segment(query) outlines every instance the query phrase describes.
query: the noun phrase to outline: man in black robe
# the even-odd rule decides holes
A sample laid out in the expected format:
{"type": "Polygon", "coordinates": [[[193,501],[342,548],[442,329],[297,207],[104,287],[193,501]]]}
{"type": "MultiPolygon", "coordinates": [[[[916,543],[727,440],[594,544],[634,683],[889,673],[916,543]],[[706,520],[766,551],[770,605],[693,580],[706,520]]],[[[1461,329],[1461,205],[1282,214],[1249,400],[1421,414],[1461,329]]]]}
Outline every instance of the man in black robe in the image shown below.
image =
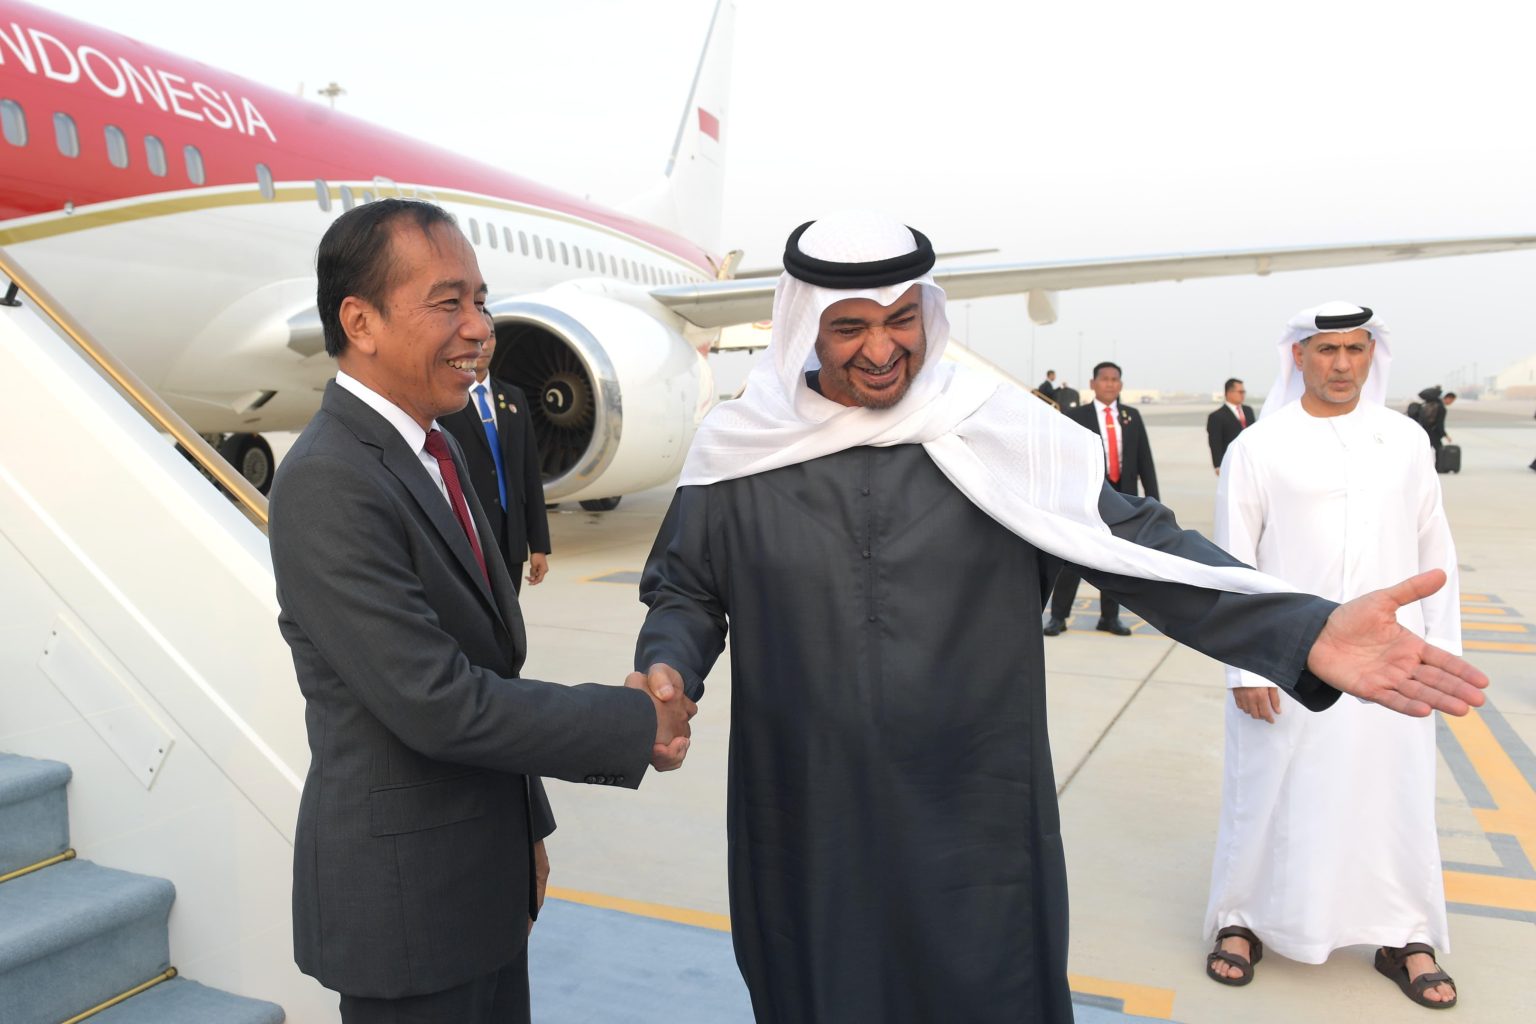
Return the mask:
{"type": "Polygon", "coordinates": [[[1399,629],[1392,611],[1437,582],[1432,573],[1347,606],[1291,592],[1178,526],[1164,506],[1105,488],[1098,439],[1022,391],[939,362],[949,332],[926,238],[877,215],[843,215],[804,226],[792,235],[774,306],[774,339],[739,399],[722,404],[702,426],[640,582],[649,611],[635,655],[653,687],[680,682],[694,699],[732,630],[732,722],[728,819],[733,943],[759,1022],[1070,1022],[1067,964],[1066,877],[1046,724],[1042,640],[1017,624],[1037,615],[1060,556],[1078,559],[1083,575],[1171,635],[1219,659],[1267,675],[1311,709],[1328,707],[1344,689],[1419,715],[1481,703],[1477,670],[1399,629]],[[1049,462],[1051,473],[1019,472],[1049,462]]]}

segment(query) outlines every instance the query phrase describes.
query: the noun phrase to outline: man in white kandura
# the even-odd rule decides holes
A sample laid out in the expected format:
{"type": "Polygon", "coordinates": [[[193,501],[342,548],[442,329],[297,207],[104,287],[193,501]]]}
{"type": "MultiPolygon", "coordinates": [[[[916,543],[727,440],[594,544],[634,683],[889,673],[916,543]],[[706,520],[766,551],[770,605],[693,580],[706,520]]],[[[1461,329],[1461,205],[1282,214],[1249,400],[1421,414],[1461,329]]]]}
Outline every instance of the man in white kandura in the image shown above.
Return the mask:
{"type": "MultiPolygon", "coordinates": [[[[1434,813],[1435,729],[1433,717],[1412,718],[1349,698],[1311,715],[1266,679],[1229,667],[1222,811],[1205,929],[1217,944],[1207,959],[1207,974],[1224,985],[1247,985],[1265,949],[1304,963],[1321,963],[1340,946],[1377,945],[1376,967],[1420,1005],[1447,1009],[1457,1001],[1454,983],[1435,963],[1435,948],[1448,949],[1447,920],[1434,813]]],[[[1335,301],[1293,316],[1280,343],[1281,372],[1256,425],[1233,440],[1221,465],[1214,539],[1232,555],[1303,590],[1343,601],[1424,570],[1443,569],[1448,581],[1438,592],[1398,610],[1399,623],[1447,651],[1461,652],[1457,563],[1433,462],[1416,424],[1384,405],[1390,354],[1385,326],[1366,308],[1335,301]]]]}

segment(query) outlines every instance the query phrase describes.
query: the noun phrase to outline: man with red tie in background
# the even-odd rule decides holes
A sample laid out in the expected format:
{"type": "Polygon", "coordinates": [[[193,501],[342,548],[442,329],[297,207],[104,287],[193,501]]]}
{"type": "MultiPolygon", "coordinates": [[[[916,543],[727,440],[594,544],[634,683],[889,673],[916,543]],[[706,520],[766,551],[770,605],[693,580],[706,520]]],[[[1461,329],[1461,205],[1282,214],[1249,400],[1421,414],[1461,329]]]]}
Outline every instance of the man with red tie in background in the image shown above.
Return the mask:
{"type": "Polygon", "coordinates": [[[1244,382],[1234,377],[1225,381],[1224,392],[1225,403],[1211,413],[1207,421],[1208,441],[1216,474],[1220,476],[1220,469],[1226,450],[1239,433],[1254,422],[1255,415],[1251,407],[1243,404],[1246,393],[1244,382]]]}
{"type": "MultiPolygon", "coordinates": [[[[1106,361],[1095,365],[1090,385],[1094,394],[1093,402],[1063,412],[1099,435],[1105,451],[1106,479],[1115,490],[1132,495],[1138,494],[1138,478],[1144,495],[1157,500],[1159,493],[1151,450],[1145,427],[1138,411],[1121,405],[1118,401],[1122,387],[1121,369],[1116,363],[1106,361]]],[[[1043,630],[1044,636],[1055,636],[1065,631],[1081,578],[1074,565],[1065,565],[1059,574],[1051,601],[1050,616],[1043,630]]],[[[1118,619],[1119,603],[1101,595],[1101,610],[1096,629],[1119,636],[1129,635],[1131,630],[1118,619]]]]}
{"type": "Polygon", "coordinates": [[[459,441],[467,464],[469,480],[485,511],[516,588],[520,592],[523,564],[528,563],[527,583],[538,585],[546,575],[551,544],[543,493],[539,455],[524,393],[512,384],[489,375],[496,339],[494,333],[488,336],[476,368],[476,383],[470,387],[469,401],[463,409],[439,418],[440,425],[459,441]]]}

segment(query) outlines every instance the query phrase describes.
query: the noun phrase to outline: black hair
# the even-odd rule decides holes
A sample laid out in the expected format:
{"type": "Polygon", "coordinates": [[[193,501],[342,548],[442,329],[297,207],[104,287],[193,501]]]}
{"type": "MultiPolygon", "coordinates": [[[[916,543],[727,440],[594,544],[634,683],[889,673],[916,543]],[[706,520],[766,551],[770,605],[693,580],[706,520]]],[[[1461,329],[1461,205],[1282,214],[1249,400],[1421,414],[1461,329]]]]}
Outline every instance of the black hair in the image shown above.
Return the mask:
{"type": "Polygon", "coordinates": [[[1118,364],[1108,361],[1104,361],[1095,365],[1091,376],[1095,378],[1099,375],[1100,371],[1107,368],[1111,368],[1115,369],[1117,373],[1123,376],[1123,372],[1118,364]]]}
{"type": "Polygon", "coordinates": [[[1230,392],[1233,388],[1233,387],[1244,383],[1241,379],[1235,378],[1230,378],[1225,381],[1223,392],[1230,392]]]}
{"type": "Polygon", "coordinates": [[[431,202],[388,198],[365,203],[341,215],[321,238],[316,255],[317,287],[317,308],[323,328],[326,353],[334,358],[345,352],[348,341],[340,321],[340,306],[349,295],[361,299],[385,314],[384,299],[393,283],[396,264],[391,240],[395,221],[409,217],[425,235],[438,224],[457,225],[452,215],[431,202]]]}

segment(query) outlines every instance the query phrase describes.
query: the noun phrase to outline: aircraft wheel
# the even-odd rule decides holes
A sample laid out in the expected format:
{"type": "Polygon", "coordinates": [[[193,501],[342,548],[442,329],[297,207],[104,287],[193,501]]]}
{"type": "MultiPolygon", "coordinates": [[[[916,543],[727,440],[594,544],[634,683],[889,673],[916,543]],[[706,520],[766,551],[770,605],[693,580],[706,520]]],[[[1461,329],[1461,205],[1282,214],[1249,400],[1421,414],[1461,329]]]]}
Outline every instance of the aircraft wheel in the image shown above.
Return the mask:
{"type": "Polygon", "coordinates": [[[275,461],[271,448],[259,434],[236,433],[229,436],[219,447],[220,452],[238,472],[262,494],[268,494],[275,471],[275,461]]]}
{"type": "Polygon", "coordinates": [[[620,505],[621,497],[617,496],[599,499],[585,499],[578,502],[584,510],[591,512],[603,512],[615,510],[620,505]]]}

